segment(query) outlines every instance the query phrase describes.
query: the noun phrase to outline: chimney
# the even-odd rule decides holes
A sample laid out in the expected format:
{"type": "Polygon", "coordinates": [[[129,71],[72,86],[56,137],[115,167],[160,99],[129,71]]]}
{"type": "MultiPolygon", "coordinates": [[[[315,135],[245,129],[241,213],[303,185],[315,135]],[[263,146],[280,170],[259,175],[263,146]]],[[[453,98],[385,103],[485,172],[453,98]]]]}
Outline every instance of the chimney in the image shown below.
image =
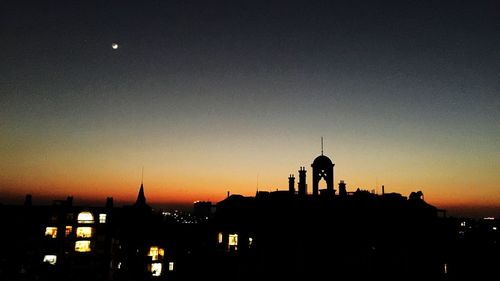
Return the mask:
{"type": "Polygon", "coordinates": [[[112,209],[113,207],[113,197],[108,197],[107,196],[106,201],[105,207],[109,209],[112,209]]]}
{"type": "Polygon", "coordinates": [[[289,193],[291,194],[295,194],[295,178],[293,174],[291,174],[288,179],[289,179],[289,193]]]}
{"type": "Polygon", "coordinates": [[[386,194],[385,193],[384,185],[382,185],[382,195],[386,194]]]}
{"type": "Polygon", "coordinates": [[[339,196],[342,197],[346,197],[347,195],[346,186],[346,182],[345,184],[344,180],[340,180],[339,185],[339,196]]]}
{"type": "Polygon", "coordinates": [[[25,207],[31,207],[32,205],[32,195],[30,194],[26,194],[24,204],[25,207]]]}
{"type": "Polygon", "coordinates": [[[305,196],[307,193],[306,174],[306,172],[305,167],[300,167],[299,171],[299,173],[298,192],[300,196],[305,196]]]}

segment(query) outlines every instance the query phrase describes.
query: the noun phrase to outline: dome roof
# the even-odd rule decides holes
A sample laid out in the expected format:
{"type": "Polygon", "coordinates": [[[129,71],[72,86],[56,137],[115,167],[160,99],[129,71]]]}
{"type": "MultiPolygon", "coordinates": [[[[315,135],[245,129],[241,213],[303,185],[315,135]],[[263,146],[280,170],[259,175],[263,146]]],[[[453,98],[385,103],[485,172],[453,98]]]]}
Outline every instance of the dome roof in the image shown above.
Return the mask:
{"type": "Polygon", "coordinates": [[[325,155],[321,155],[317,157],[316,157],[312,164],[312,166],[332,166],[333,164],[331,160],[326,156],[325,155]]]}

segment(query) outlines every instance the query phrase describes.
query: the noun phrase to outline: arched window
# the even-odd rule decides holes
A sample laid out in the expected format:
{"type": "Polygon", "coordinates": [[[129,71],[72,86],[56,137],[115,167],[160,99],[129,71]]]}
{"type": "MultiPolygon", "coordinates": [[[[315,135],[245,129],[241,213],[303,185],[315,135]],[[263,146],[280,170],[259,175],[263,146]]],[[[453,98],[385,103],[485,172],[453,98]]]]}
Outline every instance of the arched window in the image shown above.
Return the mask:
{"type": "Polygon", "coordinates": [[[95,223],[94,222],[94,216],[89,212],[81,212],[80,214],[79,212],[77,219],[78,223],[83,224],[95,223]]]}

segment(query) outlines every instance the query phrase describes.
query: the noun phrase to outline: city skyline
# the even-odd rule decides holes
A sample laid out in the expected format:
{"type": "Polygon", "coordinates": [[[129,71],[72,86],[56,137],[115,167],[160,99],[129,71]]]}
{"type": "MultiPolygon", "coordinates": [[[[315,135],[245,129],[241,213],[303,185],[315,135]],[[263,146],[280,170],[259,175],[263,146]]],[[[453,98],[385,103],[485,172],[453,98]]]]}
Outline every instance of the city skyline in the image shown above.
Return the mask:
{"type": "Polygon", "coordinates": [[[231,194],[254,195],[256,190],[287,190],[287,177],[304,165],[311,185],[311,161],[321,153],[320,138],[325,137],[324,153],[335,163],[335,186],[343,179],[351,192],[359,188],[381,192],[379,187],[408,196],[411,192],[421,190],[427,202],[439,208],[498,208],[500,204],[500,144],[498,78],[498,55],[499,39],[494,30],[498,23],[494,0],[460,4],[453,1],[384,1],[372,4],[361,1],[319,1],[312,4],[304,1],[217,1],[210,3],[194,1],[87,1],[83,2],[51,1],[26,1],[2,4],[0,33],[5,43],[0,46],[1,75],[0,148],[0,203],[20,202],[26,193],[48,200],[73,196],[78,200],[102,201],[110,195],[120,202],[134,202],[140,182],[143,166],[146,195],[150,203],[191,203],[196,200],[219,201],[231,194]]]}

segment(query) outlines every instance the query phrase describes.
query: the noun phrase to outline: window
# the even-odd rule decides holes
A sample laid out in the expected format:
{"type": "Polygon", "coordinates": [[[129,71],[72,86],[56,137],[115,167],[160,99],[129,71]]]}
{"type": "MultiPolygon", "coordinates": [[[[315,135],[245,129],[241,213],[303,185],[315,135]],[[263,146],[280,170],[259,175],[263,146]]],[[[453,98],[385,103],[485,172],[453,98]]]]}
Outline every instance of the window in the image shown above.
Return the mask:
{"type": "Polygon", "coordinates": [[[229,240],[228,245],[231,246],[237,246],[238,244],[238,234],[229,234],[229,240]]]}
{"type": "Polygon", "coordinates": [[[232,249],[236,251],[237,250],[238,242],[238,234],[229,234],[228,239],[229,237],[228,246],[228,251],[230,251],[232,249]]]}
{"type": "Polygon", "coordinates": [[[65,229],[65,237],[68,237],[72,232],[72,226],[66,226],[65,229]]]}
{"type": "Polygon", "coordinates": [[[45,234],[45,236],[50,236],[52,238],[56,238],[57,236],[57,227],[46,227],[45,234]]]}
{"type": "Polygon", "coordinates": [[[219,244],[223,243],[223,234],[224,233],[220,232],[218,234],[218,242],[219,244]]]}
{"type": "Polygon", "coordinates": [[[151,246],[149,251],[148,256],[150,256],[152,260],[152,261],[156,261],[162,258],[163,258],[164,254],[164,249],[157,246],[151,246]]]}
{"type": "Polygon", "coordinates": [[[162,268],[162,264],[160,263],[152,263],[151,266],[151,272],[152,276],[161,276],[162,268]]]}
{"type": "Polygon", "coordinates": [[[99,214],[99,223],[102,224],[106,223],[107,214],[99,214]]]}
{"type": "Polygon", "coordinates": [[[79,212],[77,219],[79,224],[85,224],[94,223],[94,218],[92,214],[93,213],[87,212],[81,212],[80,214],[79,212]]]}
{"type": "Polygon", "coordinates": [[[93,229],[90,227],[77,227],[76,233],[76,237],[79,238],[91,238],[92,236],[93,229]]]}
{"type": "Polygon", "coordinates": [[[253,239],[254,238],[250,237],[248,239],[248,244],[249,248],[251,248],[253,243],[253,239]]]}
{"type": "Polygon", "coordinates": [[[174,262],[169,262],[168,266],[168,270],[171,271],[175,270],[174,269],[174,262]]]}
{"type": "Polygon", "coordinates": [[[51,265],[55,265],[57,260],[57,256],[55,255],[45,255],[42,262],[47,263],[51,265]]]}
{"type": "Polygon", "coordinates": [[[75,251],[78,252],[90,252],[91,250],[90,245],[90,241],[86,240],[75,241],[75,251]]]}

